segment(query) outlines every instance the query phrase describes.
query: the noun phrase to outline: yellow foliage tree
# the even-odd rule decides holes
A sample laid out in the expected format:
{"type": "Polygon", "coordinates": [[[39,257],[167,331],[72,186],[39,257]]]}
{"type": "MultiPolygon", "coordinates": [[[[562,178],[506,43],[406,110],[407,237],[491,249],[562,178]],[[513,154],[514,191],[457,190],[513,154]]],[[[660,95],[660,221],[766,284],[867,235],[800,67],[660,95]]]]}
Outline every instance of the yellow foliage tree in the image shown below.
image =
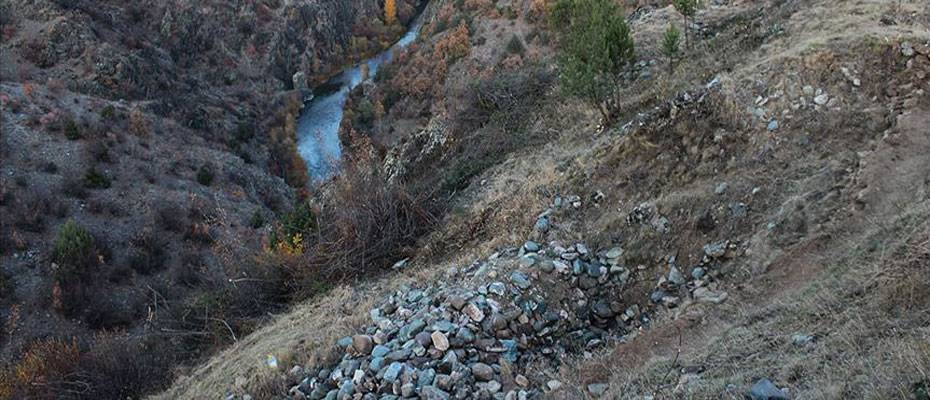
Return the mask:
{"type": "Polygon", "coordinates": [[[396,0],[385,0],[384,6],[385,14],[385,21],[386,25],[390,26],[396,24],[397,20],[396,0]]]}

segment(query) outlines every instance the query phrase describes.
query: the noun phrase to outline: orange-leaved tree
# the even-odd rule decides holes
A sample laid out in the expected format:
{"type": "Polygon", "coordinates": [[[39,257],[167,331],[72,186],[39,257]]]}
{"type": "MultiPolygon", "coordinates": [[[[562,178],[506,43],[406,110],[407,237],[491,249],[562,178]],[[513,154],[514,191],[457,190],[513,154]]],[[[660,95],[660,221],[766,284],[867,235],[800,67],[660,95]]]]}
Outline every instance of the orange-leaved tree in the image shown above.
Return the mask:
{"type": "Polygon", "coordinates": [[[384,6],[385,14],[385,23],[390,26],[395,24],[397,20],[396,0],[385,0],[384,6]]]}

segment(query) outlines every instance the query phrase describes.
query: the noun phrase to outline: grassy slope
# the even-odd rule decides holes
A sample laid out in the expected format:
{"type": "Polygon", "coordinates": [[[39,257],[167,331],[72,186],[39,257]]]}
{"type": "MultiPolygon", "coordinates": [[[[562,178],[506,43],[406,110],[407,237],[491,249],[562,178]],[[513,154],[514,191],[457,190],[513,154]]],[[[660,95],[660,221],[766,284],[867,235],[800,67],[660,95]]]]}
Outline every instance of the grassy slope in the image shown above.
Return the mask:
{"type": "MultiPolygon", "coordinates": [[[[557,132],[549,144],[521,151],[475,180],[487,182],[469,189],[437,238],[461,236],[479,224],[481,228],[454,258],[437,261],[432,265],[455,264],[527,238],[534,216],[548,204],[551,193],[577,194],[586,199],[600,190],[606,199],[555,218],[554,235],[563,240],[583,239],[598,246],[622,237],[628,251],[643,260],[646,274],[662,275],[662,257],[677,253],[683,266],[697,258],[702,244],[719,239],[737,239],[747,244],[741,255],[721,268],[718,283],[732,298],[718,307],[690,304],[660,313],[653,326],[630,343],[566,363],[562,371],[539,371],[571,384],[552,397],[580,398],[585,383],[608,382],[617,398],[655,394],[660,398],[738,398],[755,379],[767,376],[799,398],[898,397],[930,374],[928,339],[927,258],[928,174],[926,120],[930,104],[917,90],[915,71],[906,67],[895,46],[898,41],[927,42],[928,11],[916,1],[902,2],[903,11],[886,2],[858,0],[837,4],[831,1],[740,2],[702,10],[700,17],[710,31],[675,74],[631,89],[626,121],[638,111],[653,113],[644,124],[623,135],[617,127],[600,133],[595,116],[579,104],[552,95],[533,129],[557,132]],[[624,222],[628,211],[641,202],[651,202],[670,219],[673,231],[665,236],[624,222]],[[838,102],[816,110],[791,108],[805,84],[823,89],[838,102]],[[716,75],[723,85],[701,102],[669,102],[679,90],[699,88],[716,75]],[[763,108],[782,125],[775,134],[765,130],[766,122],[746,112],[759,96],[771,98],[763,108]],[[751,209],[746,219],[727,218],[729,201],[746,201],[751,209]],[[707,212],[720,221],[710,233],[697,230],[695,221],[707,212]],[[789,337],[798,332],[816,337],[810,347],[796,348],[789,337]],[[863,82],[854,88],[840,70],[845,66],[863,82]],[[715,196],[712,189],[722,180],[730,184],[727,196],[715,196]],[[683,375],[679,366],[703,366],[698,376],[683,375]],[[890,13],[898,25],[882,25],[881,16],[890,13]],[[901,88],[896,95],[885,93],[889,85],[901,88]]],[[[399,283],[427,279],[442,267],[433,266],[360,287],[344,288],[301,306],[184,377],[161,398],[200,398],[241,388],[261,398],[268,394],[257,390],[285,374],[263,366],[268,353],[284,360],[282,369],[328,357],[332,341],[364,323],[371,301],[399,283]]],[[[676,15],[666,7],[633,21],[641,57],[656,58],[659,33],[676,15]]],[[[644,303],[648,290],[630,291],[630,302],[644,303]]]]}

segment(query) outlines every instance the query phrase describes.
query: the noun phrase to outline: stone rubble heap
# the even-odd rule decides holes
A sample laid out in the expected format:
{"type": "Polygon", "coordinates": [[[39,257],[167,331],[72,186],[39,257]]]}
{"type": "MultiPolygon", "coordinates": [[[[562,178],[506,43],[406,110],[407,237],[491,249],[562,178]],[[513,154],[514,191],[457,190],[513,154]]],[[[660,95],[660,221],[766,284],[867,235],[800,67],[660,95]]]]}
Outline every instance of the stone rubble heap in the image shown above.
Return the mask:
{"type": "MultiPolygon", "coordinates": [[[[290,392],[292,398],[317,400],[422,398],[427,399],[487,399],[514,400],[532,398],[561,386],[559,381],[529,378],[533,367],[557,365],[566,356],[625,340],[623,336],[650,322],[650,308],[658,304],[676,307],[680,295],[690,293],[694,300],[718,303],[726,300],[726,294],[706,288],[711,264],[735,247],[735,243],[721,242],[707,245],[701,266],[694,267],[687,278],[670,259],[671,269],[667,276],[660,278],[652,297],[653,304],[628,304],[621,296],[625,288],[640,277],[642,267],[630,269],[623,264],[624,249],[616,247],[594,252],[581,242],[566,247],[552,241],[547,246],[528,240],[520,249],[508,249],[465,267],[449,269],[444,280],[421,288],[405,287],[389,296],[379,307],[370,310],[371,325],[358,334],[340,339],[336,344],[343,357],[336,365],[306,371],[290,392]]],[[[551,212],[539,216],[535,228],[540,235],[550,230],[551,212]]],[[[599,396],[607,391],[607,384],[595,383],[585,387],[592,395],[599,396]]]]}

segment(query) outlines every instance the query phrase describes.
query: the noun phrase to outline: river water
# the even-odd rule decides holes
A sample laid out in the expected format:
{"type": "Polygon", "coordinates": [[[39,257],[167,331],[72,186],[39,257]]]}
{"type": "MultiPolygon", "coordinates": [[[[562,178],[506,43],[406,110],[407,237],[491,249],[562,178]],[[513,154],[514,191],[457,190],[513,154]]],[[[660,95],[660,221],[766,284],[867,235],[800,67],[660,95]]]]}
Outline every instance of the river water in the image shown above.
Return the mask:
{"type": "Polygon", "coordinates": [[[367,64],[368,72],[366,79],[370,80],[374,77],[379,66],[391,59],[394,52],[407,46],[416,39],[422,22],[422,16],[415,19],[409,29],[396,43],[386,50],[356,65],[344,70],[338,75],[332,78],[320,89],[315,90],[313,98],[306,103],[297,123],[297,143],[298,151],[307,164],[311,178],[318,181],[328,178],[338,171],[342,151],[338,133],[348,95],[350,91],[363,82],[362,65],[367,64]]]}

